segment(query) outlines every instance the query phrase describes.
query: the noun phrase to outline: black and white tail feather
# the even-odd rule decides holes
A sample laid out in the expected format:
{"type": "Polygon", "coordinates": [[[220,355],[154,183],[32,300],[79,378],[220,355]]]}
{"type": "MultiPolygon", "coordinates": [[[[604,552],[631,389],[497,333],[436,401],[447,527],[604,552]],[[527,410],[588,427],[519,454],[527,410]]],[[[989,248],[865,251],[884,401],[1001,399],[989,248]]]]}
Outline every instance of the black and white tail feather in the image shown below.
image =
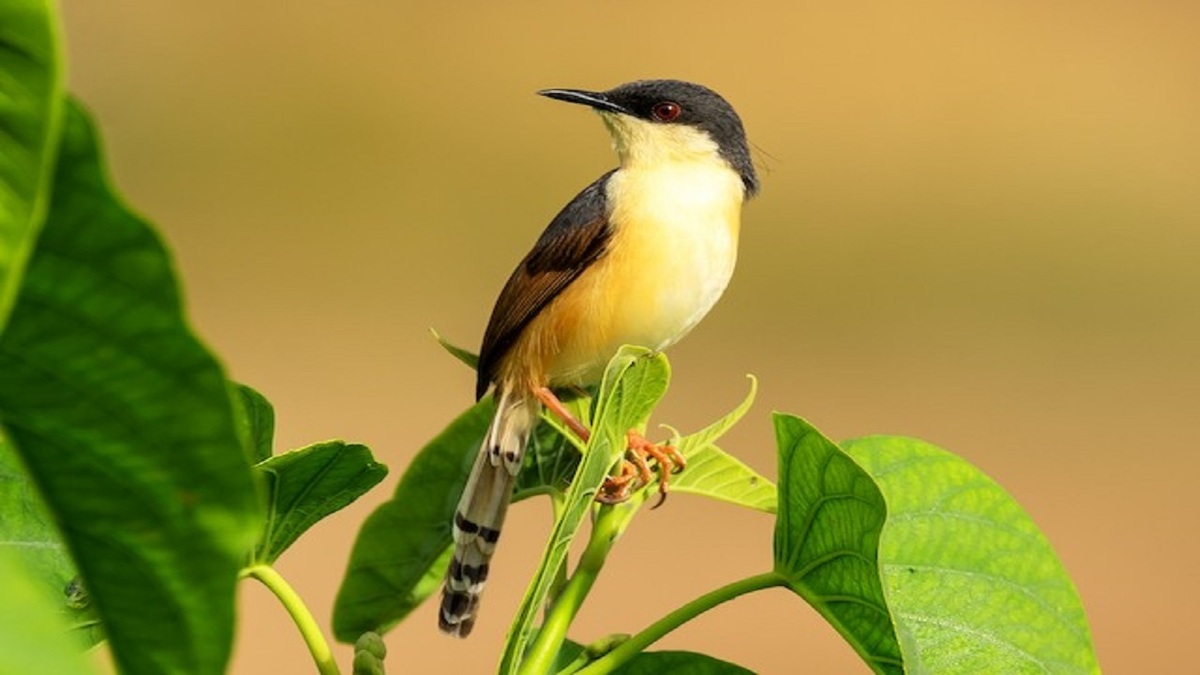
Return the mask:
{"type": "Polygon", "coordinates": [[[480,599],[488,574],[490,560],[495,551],[518,472],[521,467],[527,441],[540,410],[537,401],[503,392],[498,394],[497,409],[480,449],[456,511],[453,524],[454,551],[444,582],[439,613],[439,628],[444,632],[462,638],[469,636],[476,618],[480,599]]]}

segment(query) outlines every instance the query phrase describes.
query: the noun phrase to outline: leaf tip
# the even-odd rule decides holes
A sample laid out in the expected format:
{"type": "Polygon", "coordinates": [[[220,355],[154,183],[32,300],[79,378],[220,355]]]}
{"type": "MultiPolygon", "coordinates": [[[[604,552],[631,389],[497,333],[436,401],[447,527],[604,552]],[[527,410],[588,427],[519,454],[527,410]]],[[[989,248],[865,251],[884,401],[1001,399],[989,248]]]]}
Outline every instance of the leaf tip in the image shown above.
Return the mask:
{"type": "Polygon", "coordinates": [[[429,327],[430,334],[445,351],[458,360],[474,370],[478,370],[479,363],[479,359],[478,355],[451,343],[444,337],[434,327],[429,327]]]}

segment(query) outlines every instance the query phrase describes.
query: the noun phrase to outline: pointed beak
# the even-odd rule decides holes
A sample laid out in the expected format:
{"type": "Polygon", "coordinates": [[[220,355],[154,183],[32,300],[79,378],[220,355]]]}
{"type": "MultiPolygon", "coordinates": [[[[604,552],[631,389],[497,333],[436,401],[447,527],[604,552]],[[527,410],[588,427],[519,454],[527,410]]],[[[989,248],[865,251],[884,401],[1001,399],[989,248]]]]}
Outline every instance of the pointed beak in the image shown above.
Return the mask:
{"type": "Polygon", "coordinates": [[[570,89],[547,89],[536,92],[540,95],[550,98],[571,103],[586,105],[599,111],[626,114],[631,114],[629,110],[611,101],[604,93],[570,89]]]}

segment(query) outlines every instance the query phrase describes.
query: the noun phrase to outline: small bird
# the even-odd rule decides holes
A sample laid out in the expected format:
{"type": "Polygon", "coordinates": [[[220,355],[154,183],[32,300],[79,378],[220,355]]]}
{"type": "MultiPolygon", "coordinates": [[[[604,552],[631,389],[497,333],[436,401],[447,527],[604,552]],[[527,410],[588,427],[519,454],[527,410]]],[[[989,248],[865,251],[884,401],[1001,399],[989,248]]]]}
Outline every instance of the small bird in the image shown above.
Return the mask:
{"type": "MultiPolygon", "coordinates": [[[[585,105],[597,111],[613,139],[620,165],[588,185],[554,218],[513,273],[497,299],[480,348],[476,397],[481,398],[493,384],[496,410],[460,500],[453,523],[454,552],[443,587],[439,617],[441,631],[465,638],[474,626],[480,597],[530,434],[545,405],[586,440],[588,430],[571,418],[552,390],[596,384],[610,358],[626,343],[663,351],[688,333],[710,310],[726,288],[735,266],[742,203],[756,193],[759,186],[740,117],[720,95],[704,86],[676,80],[642,80],[600,92],[551,88],[537,93],[556,100],[585,105]]],[[[646,455],[657,461],[664,496],[668,470],[682,467],[683,459],[669,446],[657,446],[631,431],[628,464],[601,491],[602,502],[626,499],[630,480],[650,481],[646,455]]]]}

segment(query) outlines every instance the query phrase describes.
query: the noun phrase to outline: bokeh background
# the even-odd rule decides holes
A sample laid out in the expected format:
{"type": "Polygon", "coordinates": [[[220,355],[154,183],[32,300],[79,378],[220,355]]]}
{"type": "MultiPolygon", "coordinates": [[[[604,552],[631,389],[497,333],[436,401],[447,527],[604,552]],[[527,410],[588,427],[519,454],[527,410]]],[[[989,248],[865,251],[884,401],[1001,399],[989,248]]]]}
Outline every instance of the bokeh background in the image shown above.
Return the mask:
{"type": "MultiPolygon", "coordinates": [[[[543,87],[605,88],[631,79],[669,76],[705,82],[735,103],[757,148],[765,189],[746,210],[739,269],[723,302],[691,337],[671,352],[676,381],[657,419],[689,430],[722,413],[745,393],[747,372],[762,378],[758,405],[724,445],[768,476],[776,475],[768,417],[772,409],[801,413],[836,438],[880,432],[920,436],[967,457],[1008,488],[1047,533],[1081,592],[1106,672],[1181,672],[1197,627],[1190,600],[1200,597],[1196,430],[1200,407],[1200,4],[1193,2],[623,2],[163,2],[64,2],[71,87],[99,117],[115,180],[132,205],[162,227],[178,258],[193,321],[236,377],[264,391],[277,407],[281,449],[335,436],[365,442],[394,470],[381,488],[311,532],[278,565],[326,624],[357,525],[388,494],[416,449],[471,401],[472,375],[434,346],[429,326],[467,346],[476,345],[497,290],[556,209],[614,161],[602,125],[587,111],[533,96],[543,87]]],[[[760,515],[679,495],[631,528],[576,625],[578,640],[638,629],[699,592],[769,566],[771,521],[760,515]]],[[[866,668],[810,608],[781,590],[718,608],[660,645],[699,649],[763,672],[858,673],[866,668]]],[[[465,643],[439,637],[428,605],[386,637],[397,672],[488,672],[548,529],[548,508],[534,502],[513,508],[477,634],[465,643]]],[[[311,673],[311,662],[281,607],[259,586],[244,586],[234,673],[311,673]]]]}

